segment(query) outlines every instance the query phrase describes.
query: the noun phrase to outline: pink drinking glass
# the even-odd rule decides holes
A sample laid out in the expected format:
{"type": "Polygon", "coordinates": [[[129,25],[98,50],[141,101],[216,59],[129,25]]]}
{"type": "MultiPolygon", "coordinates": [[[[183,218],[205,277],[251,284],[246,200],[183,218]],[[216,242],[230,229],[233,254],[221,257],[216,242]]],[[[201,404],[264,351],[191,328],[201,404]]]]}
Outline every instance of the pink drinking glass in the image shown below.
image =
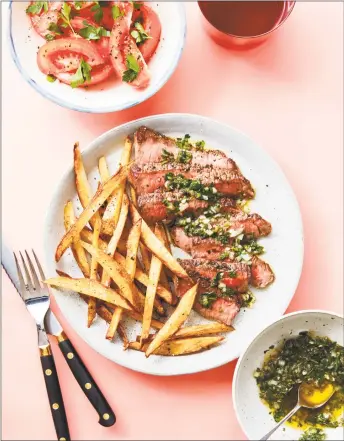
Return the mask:
{"type": "MultiPolygon", "coordinates": [[[[291,13],[295,5],[296,1],[284,1],[278,3],[283,3],[280,15],[276,19],[269,29],[267,29],[263,32],[252,35],[240,35],[228,32],[227,30],[221,29],[211,16],[212,14],[207,13],[207,7],[211,6],[215,14],[216,12],[215,8],[222,8],[224,1],[198,1],[199,6],[203,15],[203,19],[206,30],[216,43],[233,48],[248,48],[256,46],[262,43],[276,30],[285,22],[291,13]]],[[[255,4],[262,4],[267,2],[254,1],[255,4]]],[[[245,2],[247,0],[241,0],[241,2],[245,2]]],[[[254,2],[246,2],[248,4],[254,2]]],[[[233,5],[237,2],[232,2],[233,5]]]]}

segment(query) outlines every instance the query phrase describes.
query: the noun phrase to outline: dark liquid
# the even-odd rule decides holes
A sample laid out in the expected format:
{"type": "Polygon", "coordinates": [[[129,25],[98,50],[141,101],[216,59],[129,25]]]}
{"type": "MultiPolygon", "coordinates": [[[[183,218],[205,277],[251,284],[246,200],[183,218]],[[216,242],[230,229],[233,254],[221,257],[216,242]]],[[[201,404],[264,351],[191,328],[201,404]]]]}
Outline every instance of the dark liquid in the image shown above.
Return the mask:
{"type": "Polygon", "coordinates": [[[285,1],[200,1],[199,4],[201,10],[206,19],[215,27],[219,30],[225,33],[244,37],[261,35],[273,29],[280,21],[283,11],[285,5],[285,1]]]}

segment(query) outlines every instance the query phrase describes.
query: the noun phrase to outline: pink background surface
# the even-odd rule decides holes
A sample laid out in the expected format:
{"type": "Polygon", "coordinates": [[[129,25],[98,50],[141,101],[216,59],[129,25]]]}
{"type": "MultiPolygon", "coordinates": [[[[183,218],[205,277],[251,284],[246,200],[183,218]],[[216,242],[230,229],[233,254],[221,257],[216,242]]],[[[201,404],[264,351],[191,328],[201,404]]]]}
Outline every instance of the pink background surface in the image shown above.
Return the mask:
{"type": "MultiPolygon", "coordinates": [[[[290,18],[275,36],[262,46],[249,52],[235,53],[216,45],[204,34],[197,3],[186,3],[188,26],[187,44],[181,62],[171,80],[155,97],[131,110],[105,115],[80,114],[59,107],[41,97],[22,79],[10,58],[5,37],[3,41],[3,127],[2,208],[3,234],[9,245],[16,249],[34,246],[39,255],[43,256],[42,235],[45,214],[53,190],[67,166],[71,166],[73,142],[79,140],[83,148],[97,136],[116,125],[147,115],[169,112],[186,112],[202,114],[229,124],[245,132],[259,143],[281,166],[291,183],[300,204],[305,229],[305,262],[300,284],[288,311],[319,308],[343,313],[342,209],[343,145],[342,131],[343,107],[342,99],[343,51],[343,3],[305,2],[297,4],[290,18]]],[[[87,346],[59,314],[66,331],[116,412],[119,422],[112,428],[106,429],[97,424],[96,416],[57,350],[55,357],[71,431],[72,439],[226,439],[236,440],[245,439],[236,419],[231,398],[231,385],[235,362],[209,372],[176,378],[158,378],[132,372],[110,362],[87,346]]],[[[17,294],[3,272],[2,283],[3,296],[2,371],[3,426],[2,439],[21,440],[56,439],[37,352],[35,327],[17,294]]]]}

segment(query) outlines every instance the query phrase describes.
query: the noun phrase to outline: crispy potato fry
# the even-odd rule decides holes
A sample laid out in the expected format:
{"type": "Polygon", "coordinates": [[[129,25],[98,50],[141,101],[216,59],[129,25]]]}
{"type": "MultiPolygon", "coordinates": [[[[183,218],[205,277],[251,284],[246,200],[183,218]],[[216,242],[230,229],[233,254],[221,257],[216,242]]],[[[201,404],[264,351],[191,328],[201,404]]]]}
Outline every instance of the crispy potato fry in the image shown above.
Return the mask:
{"type": "Polygon", "coordinates": [[[127,253],[125,262],[125,266],[129,275],[133,281],[134,277],[135,279],[137,260],[137,256],[140,238],[141,232],[141,227],[142,221],[140,220],[133,225],[129,233],[127,244],[127,253]]]}
{"type": "MultiPolygon", "coordinates": [[[[143,320],[143,315],[134,311],[128,311],[126,310],[124,311],[125,315],[126,315],[136,320],[137,321],[142,322],[143,320]]],[[[159,321],[155,319],[152,319],[151,322],[151,327],[156,330],[160,330],[164,325],[164,323],[159,321]]]]}
{"type": "MultiPolygon", "coordinates": [[[[162,262],[153,254],[149,273],[149,282],[147,287],[144,310],[143,319],[142,333],[140,342],[141,346],[142,346],[149,334],[153,312],[154,299],[155,299],[158,284],[162,267],[162,262]]],[[[156,224],[155,230],[155,234],[158,240],[162,240],[162,225],[156,224]]]]}
{"type": "MultiPolygon", "coordinates": [[[[129,206],[129,200],[125,194],[123,197],[122,209],[121,207],[120,217],[107,248],[107,255],[113,256],[115,252],[120,238],[123,232],[124,227],[127,219],[129,206]]],[[[109,286],[110,282],[110,275],[104,271],[102,277],[102,282],[105,286],[109,286]]]]}
{"type": "Polygon", "coordinates": [[[123,167],[111,178],[98,190],[85,210],[81,214],[75,223],[63,237],[60,242],[56,250],[55,259],[58,262],[68,247],[72,244],[73,240],[77,237],[90,219],[99,209],[103,203],[114,190],[116,190],[127,177],[128,167],[123,167]]]}
{"type": "Polygon", "coordinates": [[[104,184],[110,177],[110,175],[106,161],[106,159],[103,155],[100,159],[99,157],[98,166],[100,177],[102,184],[104,184]]]}
{"type": "MultiPolygon", "coordinates": [[[[178,281],[178,277],[174,274],[169,271],[166,267],[163,267],[163,272],[168,283],[168,280],[167,274],[169,274],[172,280],[172,302],[173,305],[177,304],[178,300],[176,294],[176,289],[178,281]]],[[[164,233],[163,237],[164,241],[164,244],[169,252],[172,253],[171,247],[171,243],[169,235],[167,229],[166,225],[164,223],[164,233]]],[[[171,289],[171,285],[169,282],[168,285],[170,291],[171,289]]],[[[162,282],[164,282],[163,278],[162,282]]],[[[161,284],[163,284],[165,287],[164,283],[161,284]]]]}
{"type": "Polygon", "coordinates": [[[159,331],[154,339],[150,344],[146,351],[146,357],[148,357],[157,349],[169,338],[174,335],[186,320],[191,312],[197,292],[198,283],[191,288],[184,294],[175,310],[165,324],[163,328],[159,331]]]}
{"type": "MultiPolygon", "coordinates": [[[[86,227],[82,229],[80,233],[80,236],[82,240],[88,242],[86,243],[92,244],[93,238],[93,232],[88,228],[86,227]]],[[[102,251],[106,251],[107,249],[108,243],[102,239],[100,237],[98,240],[98,246],[102,251]]]]}
{"type": "Polygon", "coordinates": [[[91,254],[91,256],[96,258],[98,262],[103,268],[110,276],[113,281],[115,282],[123,296],[125,298],[139,311],[143,311],[144,301],[144,296],[138,290],[130,278],[125,268],[116,262],[113,258],[102,251],[93,247],[85,242],[81,241],[82,246],[91,254]]]}
{"type": "MultiPolygon", "coordinates": [[[[225,338],[221,336],[210,336],[208,337],[200,337],[181,339],[173,340],[169,340],[162,344],[154,353],[154,355],[171,356],[176,356],[185,355],[202,351],[222,341],[225,338]]],[[[141,349],[139,342],[130,342],[127,347],[131,349],[138,350],[143,352],[147,352],[149,344],[145,343],[141,349]]]]}
{"type": "MultiPolygon", "coordinates": [[[[90,202],[91,198],[91,189],[84,166],[79,146],[79,143],[75,143],[74,148],[74,164],[75,182],[77,191],[81,204],[84,209],[87,207],[90,202]]],[[[98,217],[99,219],[99,215],[97,212],[89,221],[93,228],[95,222],[98,217]]]]}
{"type": "Polygon", "coordinates": [[[51,286],[79,293],[102,300],[116,306],[119,306],[125,309],[131,310],[132,308],[128,301],[113,289],[105,287],[99,282],[95,280],[86,279],[74,279],[67,277],[58,277],[54,278],[51,278],[43,282],[51,286]]]}
{"type": "Polygon", "coordinates": [[[118,334],[122,340],[123,341],[123,345],[125,350],[128,348],[129,344],[129,340],[126,334],[126,332],[125,328],[121,322],[118,325],[118,330],[117,328],[118,334]]]}
{"type": "MultiPolygon", "coordinates": [[[[158,284],[157,289],[157,293],[159,297],[160,297],[167,302],[167,303],[172,304],[172,293],[160,284],[158,284]]],[[[147,274],[142,270],[140,268],[136,267],[135,275],[135,279],[143,285],[147,287],[149,283],[149,278],[147,274]]],[[[125,266],[125,257],[123,257],[120,253],[116,252],[114,256],[115,260],[123,266],[125,266]]]]}
{"type": "Polygon", "coordinates": [[[115,308],[114,313],[113,313],[109,328],[108,329],[106,335],[106,339],[111,340],[112,340],[116,332],[122,316],[122,311],[124,311],[120,308],[115,308]]]}
{"type": "Polygon", "coordinates": [[[130,184],[130,195],[131,201],[136,208],[137,206],[137,197],[135,189],[130,184]]]}
{"type": "Polygon", "coordinates": [[[147,224],[143,219],[133,204],[130,204],[130,212],[133,224],[135,223],[140,219],[142,219],[141,238],[144,243],[156,257],[160,259],[164,265],[168,267],[170,270],[181,278],[189,278],[186,272],[174,257],[169,252],[160,240],[156,236],[152,231],[147,224]]]}
{"type": "MultiPolygon", "coordinates": [[[[172,337],[167,340],[175,340],[181,338],[189,338],[209,336],[214,334],[225,333],[234,331],[234,328],[232,326],[228,326],[220,323],[214,322],[215,323],[204,324],[191,326],[179,329],[172,337]]],[[[155,334],[150,334],[147,340],[151,341],[155,338],[155,334]]],[[[141,336],[137,336],[136,338],[137,342],[141,336]]]]}
{"type": "MultiPolygon", "coordinates": [[[[102,231],[104,234],[111,235],[114,229],[117,225],[120,215],[122,205],[122,201],[125,190],[126,184],[125,180],[121,185],[112,195],[107,206],[103,216],[103,229],[102,231]]],[[[132,143],[128,137],[125,142],[124,148],[121,155],[120,166],[126,166],[129,164],[131,155],[132,143]]]]}
{"type": "MultiPolygon", "coordinates": [[[[97,300],[94,298],[90,297],[88,303],[88,327],[90,327],[96,316],[96,312],[97,300]]],[[[97,217],[94,224],[94,228],[92,240],[92,246],[98,248],[99,237],[101,228],[101,218],[97,217]]],[[[96,259],[92,256],[91,262],[90,279],[97,280],[97,275],[98,263],[96,259]]]]}
{"type": "MultiPolygon", "coordinates": [[[[74,257],[80,269],[85,277],[90,277],[90,269],[86,254],[84,249],[80,243],[79,236],[76,237],[72,244],[71,249],[74,257]]],[[[67,232],[75,222],[75,216],[72,202],[68,201],[64,208],[64,225],[67,232]]]]}

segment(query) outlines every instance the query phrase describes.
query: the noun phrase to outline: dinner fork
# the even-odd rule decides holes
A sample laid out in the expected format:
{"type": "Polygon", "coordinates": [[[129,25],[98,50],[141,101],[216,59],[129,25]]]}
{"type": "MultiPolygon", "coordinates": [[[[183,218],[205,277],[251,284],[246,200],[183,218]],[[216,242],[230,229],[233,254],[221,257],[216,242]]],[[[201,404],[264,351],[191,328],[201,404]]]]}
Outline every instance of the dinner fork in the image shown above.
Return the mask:
{"type": "MultiPolygon", "coordinates": [[[[28,267],[21,252],[19,252],[23,271],[23,273],[15,252],[14,254],[20,285],[20,294],[28,310],[34,319],[36,324],[38,335],[38,343],[45,382],[51,411],[58,440],[70,440],[70,436],[68,426],[66,414],[59,383],[56,369],[49,341],[46,334],[44,322],[45,316],[50,306],[50,298],[48,290],[45,286],[40,284],[36,271],[28,253],[25,251],[28,267]],[[25,279],[23,275],[24,271],[25,279]]],[[[38,269],[41,270],[36,254],[32,250],[38,269]]]]}

